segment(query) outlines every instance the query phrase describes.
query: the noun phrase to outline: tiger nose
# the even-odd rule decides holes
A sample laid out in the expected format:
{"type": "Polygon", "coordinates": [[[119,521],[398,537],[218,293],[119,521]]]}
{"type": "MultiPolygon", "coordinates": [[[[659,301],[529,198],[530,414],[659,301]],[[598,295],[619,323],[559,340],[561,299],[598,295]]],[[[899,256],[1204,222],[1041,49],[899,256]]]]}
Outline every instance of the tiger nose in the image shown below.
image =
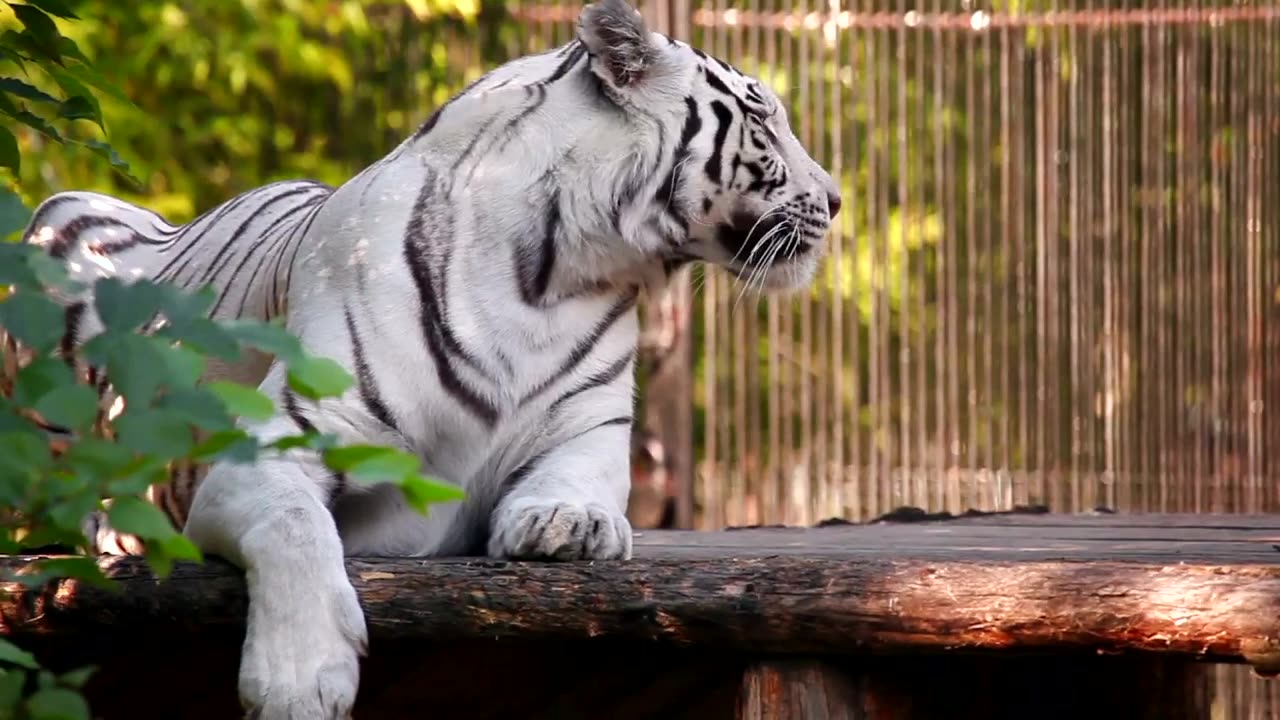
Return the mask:
{"type": "Polygon", "coordinates": [[[842,201],[838,192],[831,192],[829,191],[827,195],[827,199],[829,214],[829,218],[834,219],[838,214],[842,205],[842,201]]]}

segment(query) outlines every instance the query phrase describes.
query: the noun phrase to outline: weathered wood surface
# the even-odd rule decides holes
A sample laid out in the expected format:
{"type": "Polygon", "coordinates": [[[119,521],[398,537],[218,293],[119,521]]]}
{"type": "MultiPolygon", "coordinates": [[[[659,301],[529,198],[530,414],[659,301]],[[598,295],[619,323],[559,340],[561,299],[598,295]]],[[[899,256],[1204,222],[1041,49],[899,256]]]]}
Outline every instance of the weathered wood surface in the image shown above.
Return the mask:
{"type": "Polygon", "coordinates": [[[751,666],[745,671],[737,707],[737,720],[811,720],[817,718],[832,720],[863,720],[871,716],[865,712],[865,704],[853,678],[836,666],[813,660],[786,660],[782,661],[764,661],[751,666]]]}
{"type": "MultiPolygon", "coordinates": [[[[615,638],[777,653],[849,653],[913,650],[1161,651],[1214,660],[1249,661],[1268,673],[1280,670],[1280,551],[1280,518],[1007,516],[995,518],[898,525],[841,526],[804,530],[762,529],[713,533],[645,532],[637,536],[636,559],[627,562],[517,563],[467,559],[352,559],[347,563],[375,638],[615,638]]],[[[108,626],[145,627],[157,632],[180,632],[200,626],[241,626],[246,611],[242,575],[220,562],[180,567],[171,579],[157,584],[137,559],[103,559],[108,573],[125,583],[120,595],[66,582],[34,592],[11,586],[0,593],[0,634],[63,635],[92,633],[108,626]]],[[[25,560],[6,557],[0,564],[11,569],[25,560]]]]}
{"type": "Polygon", "coordinates": [[[1215,715],[1207,665],[1174,656],[1091,656],[1085,663],[1076,655],[1023,658],[992,656],[899,656],[849,659],[759,659],[745,668],[736,704],[735,720],[998,720],[1110,718],[1129,720],[1210,720],[1215,715]]]}

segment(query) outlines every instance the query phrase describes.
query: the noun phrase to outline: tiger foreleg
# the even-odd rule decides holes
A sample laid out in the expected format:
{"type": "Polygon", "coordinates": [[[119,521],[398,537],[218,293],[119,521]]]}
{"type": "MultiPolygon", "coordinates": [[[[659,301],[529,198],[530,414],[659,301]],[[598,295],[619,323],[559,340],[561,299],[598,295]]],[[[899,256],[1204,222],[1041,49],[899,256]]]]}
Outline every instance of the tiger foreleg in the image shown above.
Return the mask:
{"type": "MultiPolygon", "coordinates": [[[[184,532],[207,553],[223,557],[245,570],[249,601],[247,629],[239,673],[239,695],[251,717],[274,720],[310,718],[336,720],[348,717],[355,700],[359,677],[359,657],[366,653],[367,633],[362,610],[345,570],[342,541],[326,502],[333,480],[317,459],[291,454],[258,460],[255,464],[220,464],[213,467],[197,491],[184,532]]],[[[288,423],[284,418],[267,424],[288,423]]]]}
{"type": "Polygon", "coordinates": [[[630,481],[629,471],[630,421],[626,417],[601,423],[532,460],[507,480],[512,484],[492,515],[488,555],[497,558],[553,559],[630,559],[632,550],[632,530],[625,513],[630,481]]]}

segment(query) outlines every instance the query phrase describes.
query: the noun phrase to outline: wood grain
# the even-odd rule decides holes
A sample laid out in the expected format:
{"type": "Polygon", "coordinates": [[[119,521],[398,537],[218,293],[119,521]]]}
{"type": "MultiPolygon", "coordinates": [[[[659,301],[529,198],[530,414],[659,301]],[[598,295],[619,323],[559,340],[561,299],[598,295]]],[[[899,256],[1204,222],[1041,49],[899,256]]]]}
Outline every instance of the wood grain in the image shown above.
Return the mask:
{"type": "MultiPolygon", "coordinates": [[[[1280,670],[1280,556],[1268,542],[1278,533],[1274,526],[1218,528],[1202,526],[1140,528],[1100,523],[1088,533],[1075,524],[1034,524],[1000,527],[991,523],[962,521],[884,526],[841,526],[812,530],[757,529],[715,533],[647,532],[637,538],[637,558],[627,562],[523,563],[465,559],[350,559],[347,564],[374,637],[441,639],[496,638],[547,639],[613,638],[774,653],[838,653],[968,650],[1160,652],[1214,660],[1253,662],[1266,673],[1280,670]],[[1185,542],[1176,539],[1197,529],[1212,536],[1185,542]]],[[[89,633],[103,626],[134,626],[178,632],[198,626],[242,626],[246,606],[241,573],[220,562],[180,566],[170,579],[157,584],[138,559],[104,559],[104,568],[125,585],[125,593],[111,593],[67,581],[32,592],[12,585],[0,593],[0,633],[14,636],[89,633]]],[[[19,568],[26,560],[7,557],[0,567],[19,568]]]]}
{"type": "Polygon", "coordinates": [[[817,661],[768,661],[757,663],[746,670],[737,707],[737,720],[862,720],[868,717],[862,710],[864,704],[852,679],[836,667],[817,661]]]}

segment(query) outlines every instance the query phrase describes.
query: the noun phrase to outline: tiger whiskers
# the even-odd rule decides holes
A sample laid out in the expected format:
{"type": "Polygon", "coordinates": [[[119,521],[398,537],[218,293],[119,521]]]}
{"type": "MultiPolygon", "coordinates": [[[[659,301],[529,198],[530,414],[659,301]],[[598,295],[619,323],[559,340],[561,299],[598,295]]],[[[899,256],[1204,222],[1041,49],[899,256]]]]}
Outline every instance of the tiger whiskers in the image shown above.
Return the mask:
{"type": "Polygon", "coordinates": [[[736,312],[739,303],[758,281],[759,285],[757,292],[764,290],[764,278],[779,254],[788,243],[790,238],[795,236],[799,228],[793,228],[787,238],[776,242],[772,242],[773,236],[782,234],[789,225],[785,223],[781,223],[769,230],[749,256],[746,263],[750,263],[756,252],[762,246],[768,245],[762,262],[755,265],[748,265],[751,269],[746,280],[740,290],[732,308],[730,312],[736,312]]]}

